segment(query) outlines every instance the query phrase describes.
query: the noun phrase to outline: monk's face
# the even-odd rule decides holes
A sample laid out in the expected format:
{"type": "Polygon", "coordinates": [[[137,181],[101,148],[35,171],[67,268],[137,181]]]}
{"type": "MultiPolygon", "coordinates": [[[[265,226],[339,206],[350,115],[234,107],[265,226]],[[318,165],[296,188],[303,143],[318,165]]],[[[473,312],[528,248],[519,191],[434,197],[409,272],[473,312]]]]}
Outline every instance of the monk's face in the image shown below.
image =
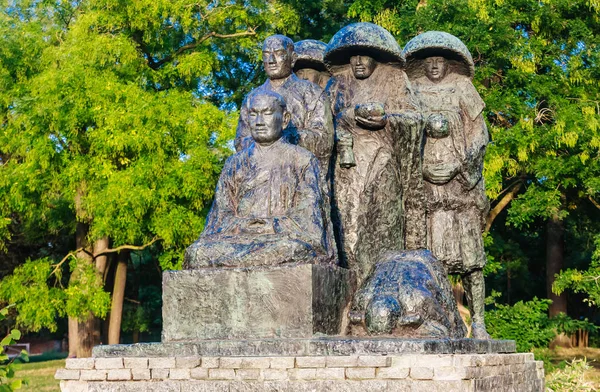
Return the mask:
{"type": "Polygon", "coordinates": [[[446,76],[448,66],[445,57],[436,56],[434,57],[428,57],[425,61],[425,68],[426,76],[433,82],[437,82],[442,80],[446,76]]]}
{"type": "Polygon", "coordinates": [[[291,75],[295,59],[293,48],[293,42],[286,37],[280,36],[271,36],[266,39],[263,46],[263,63],[264,69],[269,79],[282,79],[291,75]]]}
{"type": "Polygon", "coordinates": [[[307,80],[322,87],[323,89],[326,84],[329,78],[329,74],[320,71],[312,68],[302,68],[295,71],[296,75],[301,79],[307,80]]]}
{"type": "Polygon", "coordinates": [[[354,76],[358,79],[365,79],[371,76],[377,66],[377,62],[372,57],[360,55],[350,57],[350,62],[354,76]]]}
{"type": "Polygon", "coordinates": [[[289,120],[289,114],[282,107],[280,103],[275,97],[267,95],[258,95],[252,98],[249,108],[249,123],[252,137],[259,145],[269,145],[275,142],[281,137],[283,129],[289,120]]]}

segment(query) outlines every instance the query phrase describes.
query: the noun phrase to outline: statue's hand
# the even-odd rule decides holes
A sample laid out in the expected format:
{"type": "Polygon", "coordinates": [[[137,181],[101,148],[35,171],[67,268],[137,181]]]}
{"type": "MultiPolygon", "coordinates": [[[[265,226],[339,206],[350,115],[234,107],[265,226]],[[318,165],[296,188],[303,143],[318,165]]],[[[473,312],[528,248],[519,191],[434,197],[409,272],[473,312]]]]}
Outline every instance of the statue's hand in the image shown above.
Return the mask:
{"type": "Polygon", "coordinates": [[[431,113],[427,119],[426,126],[426,133],[428,137],[435,138],[443,138],[449,136],[449,123],[447,118],[441,113],[431,113]]]}
{"type": "Polygon", "coordinates": [[[459,171],[460,171],[461,165],[458,161],[450,161],[452,162],[447,162],[435,164],[427,164],[423,165],[423,176],[425,180],[434,184],[438,184],[438,185],[447,183],[456,176],[459,171]]]}
{"type": "Polygon", "coordinates": [[[361,126],[365,128],[370,129],[377,130],[383,128],[387,123],[387,118],[385,113],[384,104],[376,102],[368,103],[360,104],[356,105],[354,110],[355,116],[355,121],[361,126]]]}

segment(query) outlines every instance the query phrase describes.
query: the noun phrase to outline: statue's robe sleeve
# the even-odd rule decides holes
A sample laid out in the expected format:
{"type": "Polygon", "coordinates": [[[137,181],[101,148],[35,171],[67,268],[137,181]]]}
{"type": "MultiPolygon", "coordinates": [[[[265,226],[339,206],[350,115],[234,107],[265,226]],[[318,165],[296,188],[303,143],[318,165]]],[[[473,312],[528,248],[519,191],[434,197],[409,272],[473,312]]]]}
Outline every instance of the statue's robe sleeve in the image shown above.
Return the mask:
{"type": "Polygon", "coordinates": [[[218,182],[213,203],[208,215],[206,225],[201,237],[211,236],[220,234],[225,235],[234,233],[236,229],[236,217],[237,209],[235,204],[238,199],[238,194],[239,190],[235,185],[235,181],[236,173],[239,168],[240,161],[236,154],[226,161],[218,182]]]}
{"type": "Polygon", "coordinates": [[[396,109],[396,115],[390,116],[390,120],[395,128],[396,135],[398,139],[396,145],[402,151],[399,155],[399,164],[401,168],[404,209],[404,247],[409,250],[426,248],[426,207],[423,184],[422,167],[422,150],[424,141],[423,126],[423,119],[420,113],[420,104],[412,89],[411,85],[404,71],[397,71],[394,75],[394,83],[396,94],[392,99],[392,103],[396,109]]]}
{"type": "Polygon", "coordinates": [[[485,104],[469,79],[459,84],[461,91],[460,104],[464,129],[465,149],[465,159],[461,173],[460,180],[467,189],[471,189],[476,186],[482,177],[483,161],[486,147],[489,141],[489,134],[483,116],[483,111],[485,104]]]}
{"type": "Polygon", "coordinates": [[[252,137],[250,133],[249,120],[249,115],[247,105],[248,94],[244,99],[241,106],[237,129],[236,130],[236,136],[234,142],[235,147],[236,151],[240,151],[248,147],[253,141],[252,137]]]}
{"type": "Polygon", "coordinates": [[[330,157],[334,141],[334,128],[330,105],[327,95],[321,88],[316,85],[307,82],[304,93],[304,103],[306,106],[306,115],[304,124],[298,126],[297,130],[300,138],[299,144],[314,154],[320,160],[327,159],[330,157]]]}

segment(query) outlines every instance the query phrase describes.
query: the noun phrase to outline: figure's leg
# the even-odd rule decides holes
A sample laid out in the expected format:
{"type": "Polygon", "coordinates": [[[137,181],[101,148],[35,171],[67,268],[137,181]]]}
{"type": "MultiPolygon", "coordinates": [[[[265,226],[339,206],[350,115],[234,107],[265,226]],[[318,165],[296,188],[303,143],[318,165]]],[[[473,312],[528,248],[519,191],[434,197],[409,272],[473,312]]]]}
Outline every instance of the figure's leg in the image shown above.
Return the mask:
{"type": "Polygon", "coordinates": [[[474,339],[490,339],[490,335],[486,331],[484,316],[485,296],[485,286],[483,273],[483,269],[477,269],[462,275],[463,282],[465,287],[465,292],[470,310],[472,322],[471,329],[471,334],[474,339]]]}

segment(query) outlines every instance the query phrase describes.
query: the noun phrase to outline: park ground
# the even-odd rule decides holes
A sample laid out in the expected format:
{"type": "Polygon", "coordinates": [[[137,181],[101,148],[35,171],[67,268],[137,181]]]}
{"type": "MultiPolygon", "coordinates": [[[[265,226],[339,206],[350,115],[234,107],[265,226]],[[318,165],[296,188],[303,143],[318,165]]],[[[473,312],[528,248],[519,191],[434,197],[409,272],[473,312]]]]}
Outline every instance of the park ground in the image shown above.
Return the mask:
{"type": "MultiPolygon", "coordinates": [[[[58,381],[54,379],[54,374],[57,369],[65,366],[65,359],[56,359],[41,361],[37,361],[35,357],[31,363],[17,364],[17,376],[28,381],[28,385],[23,387],[22,391],[27,392],[59,392],[60,390],[58,381]]],[[[560,367],[564,362],[579,358],[586,358],[591,366],[591,369],[585,374],[586,378],[589,382],[593,383],[596,389],[600,390],[600,348],[570,349],[566,349],[558,348],[557,350],[549,351],[551,362],[555,365],[560,367]]]]}

